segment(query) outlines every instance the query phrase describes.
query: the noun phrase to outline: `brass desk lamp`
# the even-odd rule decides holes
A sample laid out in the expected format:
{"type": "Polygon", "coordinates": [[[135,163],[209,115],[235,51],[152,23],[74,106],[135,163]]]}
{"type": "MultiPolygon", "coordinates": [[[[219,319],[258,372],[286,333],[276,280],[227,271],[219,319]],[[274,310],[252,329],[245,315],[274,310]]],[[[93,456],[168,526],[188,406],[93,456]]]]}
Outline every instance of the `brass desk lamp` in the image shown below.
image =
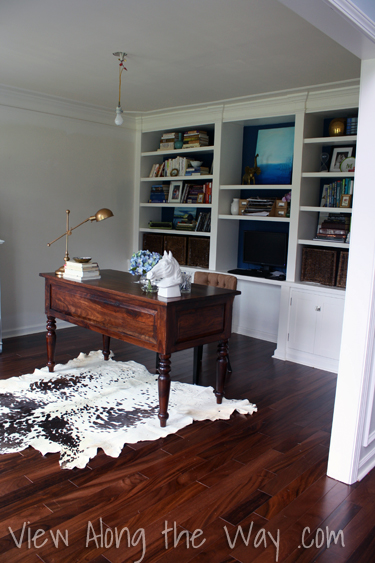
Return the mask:
{"type": "MultiPolygon", "coordinates": [[[[107,208],[103,208],[98,211],[95,215],[91,216],[71,229],[69,227],[69,218],[70,210],[66,210],[66,232],[51,242],[47,244],[48,247],[58,240],[65,236],[66,238],[66,249],[64,259],[64,264],[65,266],[66,262],[70,260],[68,252],[68,238],[72,233],[72,231],[80,226],[85,223],[89,221],[93,222],[94,221],[99,222],[103,220],[113,216],[113,212],[107,208]]],[[[57,270],[55,271],[55,275],[59,277],[63,277],[64,272],[64,265],[57,270]]]]}

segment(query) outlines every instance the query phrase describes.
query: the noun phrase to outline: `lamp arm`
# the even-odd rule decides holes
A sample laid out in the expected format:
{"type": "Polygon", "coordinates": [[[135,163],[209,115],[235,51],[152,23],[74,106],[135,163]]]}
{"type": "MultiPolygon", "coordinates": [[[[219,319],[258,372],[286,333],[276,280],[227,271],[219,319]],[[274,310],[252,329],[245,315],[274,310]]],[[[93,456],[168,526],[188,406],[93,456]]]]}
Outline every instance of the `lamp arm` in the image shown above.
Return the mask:
{"type": "Polygon", "coordinates": [[[73,230],[77,228],[83,224],[91,220],[95,220],[95,218],[90,217],[88,218],[71,229],[70,229],[57,238],[51,242],[47,244],[48,247],[58,240],[67,235],[69,236],[73,230]]]}

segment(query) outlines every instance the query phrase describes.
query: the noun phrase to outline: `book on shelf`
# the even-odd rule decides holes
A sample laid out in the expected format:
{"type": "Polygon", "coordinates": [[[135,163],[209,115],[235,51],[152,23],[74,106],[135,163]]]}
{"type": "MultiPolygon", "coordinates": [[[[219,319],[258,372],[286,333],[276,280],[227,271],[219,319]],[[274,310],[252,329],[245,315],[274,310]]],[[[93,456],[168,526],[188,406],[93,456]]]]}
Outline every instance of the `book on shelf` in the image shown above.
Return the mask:
{"type": "Polygon", "coordinates": [[[200,212],[197,219],[195,231],[204,232],[210,232],[211,218],[211,212],[209,211],[207,212],[200,212]]]}
{"type": "Polygon", "coordinates": [[[151,186],[150,194],[149,199],[149,203],[164,203],[168,202],[169,192],[169,183],[167,184],[156,184],[151,186]]]}
{"type": "Polygon", "coordinates": [[[193,176],[208,175],[209,173],[209,167],[203,166],[202,166],[195,168],[190,166],[186,168],[185,176],[193,176]]]}
{"type": "Polygon", "coordinates": [[[208,135],[206,131],[195,130],[191,130],[184,133],[183,140],[183,148],[190,148],[208,146],[209,144],[209,139],[208,135]]]}
{"type": "Polygon", "coordinates": [[[241,210],[241,214],[247,216],[269,216],[273,210],[275,203],[276,199],[275,197],[265,198],[255,197],[253,198],[248,198],[247,201],[246,206],[241,210]]]}
{"type": "Polygon", "coordinates": [[[174,142],[161,142],[158,150],[161,151],[165,151],[174,150],[175,146],[174,147],[174,142]]]}
{"type": "Polygon", "coordinates": [[[355,135],[357,134],[358,118],[356,117],[348,117],[346,121],[346,135],[355,135]]]}
{"type": "Polygon", "coordinates": [[[313,240],[318,241],[343,242],[347,242],[349,237],[351,220],[350,216],[346,216],[327,212],[320,212],[318,220],[317,232],[313,240]]]}
{"type": "Polygon", "coordinates": [[[325,184],[322,189],[322,193],[321,198],[320,207],[340,207],[341,195],[353,195],[354,181],[352,178],[344,178],[344,179],[333,182],[329,184],[325,184]]]}

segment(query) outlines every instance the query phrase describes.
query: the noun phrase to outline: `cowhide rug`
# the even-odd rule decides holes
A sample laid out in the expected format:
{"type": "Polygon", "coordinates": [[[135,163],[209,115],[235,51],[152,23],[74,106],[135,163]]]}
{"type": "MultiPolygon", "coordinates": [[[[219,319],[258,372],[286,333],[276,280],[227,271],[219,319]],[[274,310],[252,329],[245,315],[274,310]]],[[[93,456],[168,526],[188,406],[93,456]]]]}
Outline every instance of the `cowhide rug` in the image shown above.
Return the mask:
{"type": "Polygon", "coordinates": [[[157,439],[173,433],[196,420],[228,419],[234,410],[244,414],[251,414],[258,409],[247,400],[223,400],[222,405],[217,405],[212,387],[203,387],[172,381],[168,411],[169,415],[166,428],[161,428],[157,414],[159,410],[157,376],[149,373],[145,367],[132,361],[118,362],[111,359],[104,361],[101,351],[81,355],[64,365],[56,365],[54,373],[49,373],[47,367],[29,374],[0,381],[0,453],[16,452],[32,446],[43,454],[60,452],[60,464],[62,468],[71,469],[75,467],[82,468],[97,454],[97,449],[102,448],[108,456],[117,457],[126,443],[157,439]]]}

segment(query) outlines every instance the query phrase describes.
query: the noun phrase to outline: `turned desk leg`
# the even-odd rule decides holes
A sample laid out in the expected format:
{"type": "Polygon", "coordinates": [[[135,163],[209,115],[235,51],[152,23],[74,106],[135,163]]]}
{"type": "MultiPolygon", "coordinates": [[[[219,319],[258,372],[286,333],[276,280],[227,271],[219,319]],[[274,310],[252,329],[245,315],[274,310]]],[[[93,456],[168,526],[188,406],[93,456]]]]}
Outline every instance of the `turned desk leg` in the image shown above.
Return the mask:
{"type": "Polygon", "coordinates": [[[56,334],[56,322],[55,317],[51,316],[47,316],[47,322],[46,326],[47,330],[46,338],[47,348],[47,365],[50,373],[54,371],[55,361],[55,356],[56,334]]]}
{"type": "Polygon", "coordinates": [[[110,351],[110,337],[105,335],[103,335],[103,352],[104,360],[108,360],[109,359],[110,351]]]}
{"type": "Polygon", "coordinates": [[[165,427],[169,415],[167,411],[168,407],[170,388],[171,355],[169,354],[167,355],[159,354],[159,365],[158,370],[159,374],[158,381],[159,403],[159,411],[158,415],[160,422],[160,427],[165,427]]]}
{"type": "Polygon", "coordinates": [[[224,393],[225,380],[227,371],[228,361],[228,340],[224,340],[218,344],[218,354],[216,370],[216,388],[215,393],[217,404],[221,404],[224,393]]]}

